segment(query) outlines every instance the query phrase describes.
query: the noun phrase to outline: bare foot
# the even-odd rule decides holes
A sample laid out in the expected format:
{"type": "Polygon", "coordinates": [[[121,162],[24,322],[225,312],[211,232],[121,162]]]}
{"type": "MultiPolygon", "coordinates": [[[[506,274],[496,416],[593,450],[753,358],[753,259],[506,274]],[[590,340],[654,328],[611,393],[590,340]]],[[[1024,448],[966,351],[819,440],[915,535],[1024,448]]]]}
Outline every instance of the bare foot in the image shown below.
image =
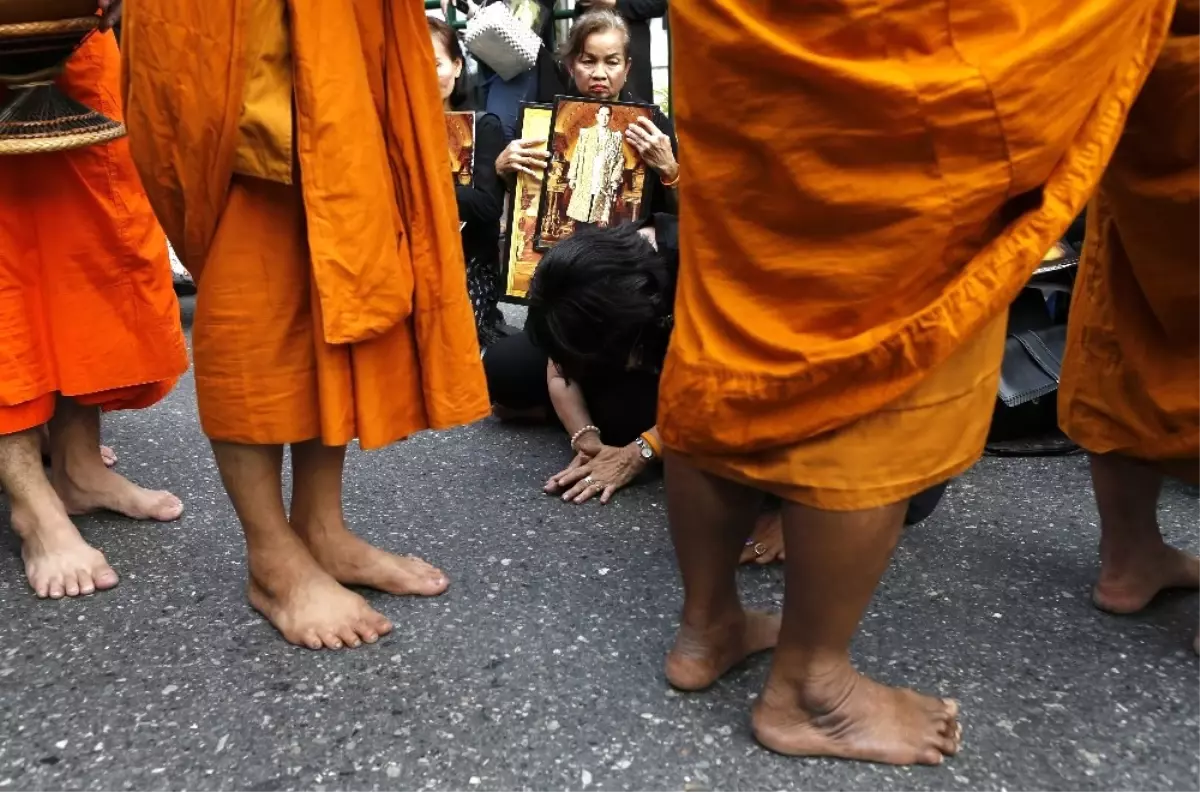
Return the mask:
{"type": "Polygon", "coordinates": [[[111,589],[118,584],[119,578],[100,552],[86,543],[65,512],[57,507],[38,514],[31,510],[15,507],[11,516],[12,526],[22,541],[22,553],[28,582],[38,597],[55,599],[91,594],[98,590],[111,589]]]}
{"type": "Polygon", "coordinates": [[[417,557],[393,554],[375,547],[343,528],[310,533],[299,532],[320,566],[341,584],[364,586],[395,595],[435,596],[444,592],[449,584],[445,573],[417,557]]]}
{"type": "Polygon", "coordinates": [[[785,551],[782,527],[782,511],[772,511],[762,515],[757,519],[755,527],[741,554],[740,563],[744,564],[752,562],[763,565],[785,560],[785,551]]]}
{"type": "Polygon", "coordinates": [[[798,756],[829,756],[899,765],[921,764],[936,765],[961,748],[961,727],[957,722],[958,705],[953,701],[926,696],[911,690],[885,686],[857,673],[847,665],[844,673],[838,673],[805,690],[775,688],[769,683],[754,710],[752,722],[755,736],[762,745],[779,753],[798,756]]]}
{"type": "Polygon", "coordinates": [[[70,514],[75,515],[104,510],[115,512],[136,520],[153,520],[161,522],[169,522],[177,519],[183,514],[183,503],[169,492],[149,490],[138,486],[113,471],[102,468],[89,472],[87,479],[77,479],[55,471],[52,483],[70,514]]]}
{"type": "Polygon", "coordinates": [[[1143,610],[1160,591],[1174,588],[1195,589],[1200,588],[1200,558],[1160,542],[1144,552],[1125,556],[1118,562],[1104,563],[1093,591],[1093,601],[1098,608],[1116,614],[1128,614],[1143,610]]]}
{"type": "Polygon", "coordinates": [[[100,455],[103,462],[106,467],[111,468],[117,464],[118,458],[114,450],[110,447],[102,445],[100,447],[100,455]]]}
{"type": "Polygon", "coordinates": [[[373,643],[393,629],[388,619],[376,611],[359,595],[346,589],[319,567],[311,557],[302,551],[291,559],[273,559],[269,566],[274,572],[264,571],[264,565],[251,564],[251,577],[248,587],[248,600],[290,643],[312,649],[358,647],[364,642],[373,643]]]}
{"type": "Polygon", "coordinates": [[[780,615],[756,611],[746,611],[741,619],[700,632],[681,624],[674,646],[668,654],[665,666],[666,677],[673,687],[688,691],[698,691],[709,687],[730,670],[752,655],[773,648],[777,643],[780,626],[780,615]]]}

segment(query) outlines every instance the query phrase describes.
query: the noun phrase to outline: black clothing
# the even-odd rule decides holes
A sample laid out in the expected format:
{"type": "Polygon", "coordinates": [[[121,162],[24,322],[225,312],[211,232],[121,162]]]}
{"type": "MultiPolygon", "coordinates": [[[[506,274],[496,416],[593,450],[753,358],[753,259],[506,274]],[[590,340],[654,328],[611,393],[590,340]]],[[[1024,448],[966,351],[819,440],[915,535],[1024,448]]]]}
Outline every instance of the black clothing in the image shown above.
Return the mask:
{"type": "Polygon", "coordinates": [[[629,79],[629,87],[633,95],[643,102],[654,102],[653,77],[651,58],[651,39],[650,20],[667,16],[668,0],[616,0],[616,10],[627,23],[630,35],[630,56],[633,63],[629,79]]]}
{"type": "Polygon", "coordinates": [[[500,225],[505,196],[505,185],[495,171],[495,161],[506,145],[500,118],[490,113],[476,113],[473,177],[472,186],[456,185],[456,197],[460,221],[466,222],[461,232],[468,283],[480,344],[485,345],[495,340],[500,322],[498,307],[501,272],[499,247],[500,225]]]}
{"type": "MultiPolygon", "coordinates": [[[[658,382],[666,351],[670,324],[664,326],[662,339],[643,338],[644,348],[649,356],[643,369],[614,371],[577,379],[593,421],[601,431],[605,444],[617,446],[625,446],[656,424],[658,382]]],[[[547,381],[548,355],[534,344],[528,333],[523,332],[498,341],[488,348],[483,360],[491,402],[516,411],[543,407],[552,421],[558,422],[550,400],[547,381]]],[[[640,222],[639,227],[653,226],[658,251],[672,278],[664,297],[671,299],[679,262],[678,219],[670,214],[657,214],[640,222]]]]}

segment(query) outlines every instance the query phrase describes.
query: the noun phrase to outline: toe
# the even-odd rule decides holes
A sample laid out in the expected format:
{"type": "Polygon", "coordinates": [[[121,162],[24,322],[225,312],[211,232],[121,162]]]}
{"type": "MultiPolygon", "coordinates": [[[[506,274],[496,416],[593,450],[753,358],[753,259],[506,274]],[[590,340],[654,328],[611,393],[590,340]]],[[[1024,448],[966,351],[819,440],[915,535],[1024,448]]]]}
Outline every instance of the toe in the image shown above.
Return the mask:
{"type": "Polygon", "coordinates": [[[330,629],[320,633],[320,639],[323,646],[330,649],[339,649],[343,648],[343,642],[335,631],[330,629]]]}
{"type": "Polygon", "coordinates": [[[393,627],[392,623],[385,617],[381,614],[372,612],[371,617],[368,621],[368,625],[380,636],[387,635],[392,631],[393,627]]]}
{"type": "Polygon", "coordinates": [[[946,715],[951,719],[956,719],[960,711],[959,703],[953,699],[940,699],[945,709],[946,715]]]}
{"type": "Polygon", "coordinates": [[[79,596],[81,589],[79,581],[79,573],[73,571],[68,573],[64,577],[64,591],[66,596],[71,597],[75,597],[79,596]]]}
{"type": "Polygon", "coordinates": [[[348,625],[341,628],[337,631],[337,636],[345,647],[356,648],[361,645],[362,640],[357,632],[350,626],[348,625]]]}
{"type": "Polygon", "coordinates": [[[96,587],[91,570],[83,569],[77,574],[77,578],[79,586],[79,594],[86,596],[95,593],[96,587]]]}
{"type": "Polygon", "coordinates": [[[48,596],[53,599],[61,599],[65,593],[65,586],[64,581],[61,575],[55,575],[50,578],[48,589],[48,596]]]}
{"type": "Polygon", "coordinates": [[[106,590],[115,587],[119,581],[119,577],[113,568],[105,563],[99,567],[92,570],[91,577],[95,585],[96,590],[106,590]]]}
{"type": "Polygon", "coordinates": [[[355,625],[355,631],[362,640],[368,644],[372,644],[378,641],[380,636],[378,632],[371,624],[368,620],[360,619],[355,625]]]}
{"type": "Polygon", "coordinates": [[[310,630],[305,632],[297,644],[315,651],[323,648],[322,640],[314,630],[310,630]]]}
{"type": "Polygon", "coordinates": [[[946,754],[934,747],[930,747],[921,752],[918,757],[917,763],[925,765],[940,765],[944,760],[946,754]]]}

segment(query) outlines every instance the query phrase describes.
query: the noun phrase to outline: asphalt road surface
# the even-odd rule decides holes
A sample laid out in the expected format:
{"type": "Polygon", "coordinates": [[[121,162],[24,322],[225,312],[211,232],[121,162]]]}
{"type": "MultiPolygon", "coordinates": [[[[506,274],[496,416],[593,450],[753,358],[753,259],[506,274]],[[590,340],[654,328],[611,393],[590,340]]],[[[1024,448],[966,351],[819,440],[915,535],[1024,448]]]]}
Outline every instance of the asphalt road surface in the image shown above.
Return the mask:
{"type": "MultiPolygon", "coordinates": [[[[756,746],[746,716],[767,671],[766,657],[753,661],[704,694],[680,695],[667,688],[660,670],[682,596],[667,534],[661,481],[623,492],[608,507],[567,505],[539,493],[540,483],[569,459],[563,438],[550,431],[483,423],[456,431],[429,433],[376,454],[351,453],[346,474],[346,508],[353,525],[372,542],[424,556],[448,570],[453,588],[435,601],[370,596],[397,630],[374,648],[319,654],[290,647],[246,605],[244,546],[197,421],[190,377],[163,403],[148,411],[107,416],[104,437],[120,453],[120,471],[142,484],[169,488],[186,500],[187,514],[163,527],[104,517],[83,518],[81,527],[124,576],[118,589],[78,601],[38,602],[25,587],[17,545],[7,530],[0,554],[0,789],[924,789],[1199,789],[1197,660],[1189,648],[1198,623],[1195,594],[1165,597],[1140,616],[1116,618],[1092,609],[1088,591],[1096,570],[1097,521],[1084,458],[985,460],[954,486],[934,517],[907,533],[853,647],[860,668],[878,678],[961,699],[965,732],[964,753],[939,768],[900,769],[837,761],[783,759],[756,746]]],[[[1197,550],[1197,493],[1173,485],[1160,513],[1165,531],[1178,543],[1197,550]]],[[[778,568],[744,571],[742,588],[750,604],[779,605],[783,581],[778,568]]]]}

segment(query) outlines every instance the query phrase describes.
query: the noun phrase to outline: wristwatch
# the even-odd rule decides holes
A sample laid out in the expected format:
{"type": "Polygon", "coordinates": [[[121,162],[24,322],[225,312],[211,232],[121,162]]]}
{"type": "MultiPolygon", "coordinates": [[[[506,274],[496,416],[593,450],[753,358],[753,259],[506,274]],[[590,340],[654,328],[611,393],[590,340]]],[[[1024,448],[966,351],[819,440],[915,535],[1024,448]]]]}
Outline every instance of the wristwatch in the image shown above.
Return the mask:
{"type": "Polygon", "coordinates": [[[634,442],[638,447],[641,457],[648,462],[654,461],[656,459],[657,455],[653,448],[647,443],[643,437],[639,436],[634,442]]]}

